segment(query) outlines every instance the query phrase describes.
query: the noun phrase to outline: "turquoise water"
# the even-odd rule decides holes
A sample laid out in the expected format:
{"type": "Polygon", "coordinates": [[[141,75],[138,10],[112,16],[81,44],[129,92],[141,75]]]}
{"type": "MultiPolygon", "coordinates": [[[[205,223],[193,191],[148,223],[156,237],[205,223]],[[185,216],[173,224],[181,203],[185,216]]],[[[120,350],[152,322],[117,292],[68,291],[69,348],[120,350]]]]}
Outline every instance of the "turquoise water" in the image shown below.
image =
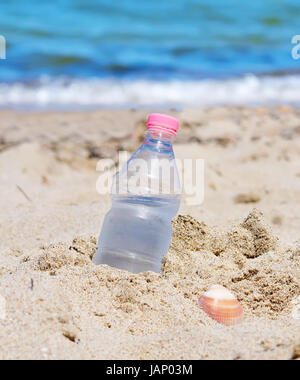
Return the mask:
{"type": "MultiPolygon", "coordinates": [[[[201,98],[205,85],[212,84],[213,88],[220,88],[225,93],[228,84],[239,89],[234,96],[239,97],[240,87],[249,82],[249,74],[254,75],[264,89],[271,84],[260,76],[275,75],[273,83],[281,88],[285,83],[277,77],[282,74],[295,75],[300,68],[300,62],[291,58],[291,38],[296,34],[300,34],[300,0],[255,0],[244,2],[237,0],[142,0],[98,0],[54,0],[47,2],[35,0],[11,0],[0,3],[0,32],[7,40],[7,60],[0,60],[0,104],[18,104],[25,98],[30,102],[53,103],[56,89],[63,93],[56,101],[63,104],[81,104],[146,103],[148,98],[141,93],[150,93],[151,103],[165,99],[170,103],[186,103],[184,96],[169,94],[170,82],[175,92],[187,91],[187,85],[195,84],[197,97],[201,98]],[[82,89],[81,97],[77,94],[78,88],[82,89]]],[[[287,88],[279,95],[288,100],[294,97],[287,88]]],[[[215,96],[222,101],[227,99],[222,96],[215,96]]]]}

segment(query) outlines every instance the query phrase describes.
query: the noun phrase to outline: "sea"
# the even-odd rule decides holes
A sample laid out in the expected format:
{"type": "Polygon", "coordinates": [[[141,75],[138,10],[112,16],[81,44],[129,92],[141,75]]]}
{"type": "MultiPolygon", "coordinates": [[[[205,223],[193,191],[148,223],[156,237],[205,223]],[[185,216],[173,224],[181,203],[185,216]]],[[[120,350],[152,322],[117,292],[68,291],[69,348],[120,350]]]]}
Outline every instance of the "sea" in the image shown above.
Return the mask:
{"type": "Polygon", "coordinates": [[[300,1],[296,0],[118,0],[10,0],[0,2],[0,49],[5,50],[5,59],[0,59],[0,107],[25,108],[49,108],[76,109],[100,107],[173,107],[178,108],[190,106],[196,107],[220,105],[249,105],[300,104],[300,58],[300,45],[297,54],[297,40],[300,44],[300,1]]]}

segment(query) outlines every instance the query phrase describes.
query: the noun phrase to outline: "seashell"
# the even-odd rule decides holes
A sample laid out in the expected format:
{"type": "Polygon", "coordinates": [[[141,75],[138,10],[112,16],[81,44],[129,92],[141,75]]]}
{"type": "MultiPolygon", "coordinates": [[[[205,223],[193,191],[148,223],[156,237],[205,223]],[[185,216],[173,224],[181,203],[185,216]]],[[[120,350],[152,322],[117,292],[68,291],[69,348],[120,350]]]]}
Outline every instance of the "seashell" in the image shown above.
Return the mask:
{"type": "Polygon", "coordinates": [[[213,285],[207,292],[203,294],[199,300],[199,306],[213,319],[219,323],[223,324],[227,326],[231,326],[242,322],[243,318],[243,309],[241,305],[237,299],[229,290],[222,286],[218,285],[213,285]]]}

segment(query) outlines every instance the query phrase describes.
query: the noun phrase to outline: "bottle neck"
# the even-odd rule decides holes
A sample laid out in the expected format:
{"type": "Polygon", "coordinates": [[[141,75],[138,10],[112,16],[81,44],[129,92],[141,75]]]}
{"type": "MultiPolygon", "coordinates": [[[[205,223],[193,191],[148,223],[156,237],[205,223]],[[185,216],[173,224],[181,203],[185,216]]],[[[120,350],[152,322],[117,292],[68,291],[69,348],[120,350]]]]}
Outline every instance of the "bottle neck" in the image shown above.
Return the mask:
{"type": "Polygon", "coordinates": [[[156,150],[160,152],[164,151],[173,151],[173,146],[172,146],[175,139],[175,136],[166,132],[148,129],[146,133],[146,138],[144,144],[147,145],[151,146],[151,148],[156,150]]]}

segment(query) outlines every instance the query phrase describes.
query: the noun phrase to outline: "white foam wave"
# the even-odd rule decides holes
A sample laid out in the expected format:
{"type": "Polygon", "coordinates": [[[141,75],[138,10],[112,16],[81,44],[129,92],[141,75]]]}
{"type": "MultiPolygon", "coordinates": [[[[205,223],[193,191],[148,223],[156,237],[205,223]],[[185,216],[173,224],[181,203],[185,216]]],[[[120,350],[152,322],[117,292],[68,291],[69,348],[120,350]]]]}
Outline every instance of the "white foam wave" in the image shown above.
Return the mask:
{"type": "Polygon", "coordinates": [[[198,81],[150,81],[142,80],[130,81],[93,79],[83,80],[76,79],[72,80],[58,79],[53,80],[45,78],[34,84],[15,83],[11,84],[0,83],[0,107],[16,107],[20,106],[41,108],[54,106],[65,107],[88,107],[92,106],[117,107],[157,105],[182,106],[242,105],[256,105],[279,104],[285,103],[290,104],[300,104],[300,76],[294,75],[275,77],[268,76],[262,77],[248,75],[241,78],[223,80],[209,79],[198,81]]]}

